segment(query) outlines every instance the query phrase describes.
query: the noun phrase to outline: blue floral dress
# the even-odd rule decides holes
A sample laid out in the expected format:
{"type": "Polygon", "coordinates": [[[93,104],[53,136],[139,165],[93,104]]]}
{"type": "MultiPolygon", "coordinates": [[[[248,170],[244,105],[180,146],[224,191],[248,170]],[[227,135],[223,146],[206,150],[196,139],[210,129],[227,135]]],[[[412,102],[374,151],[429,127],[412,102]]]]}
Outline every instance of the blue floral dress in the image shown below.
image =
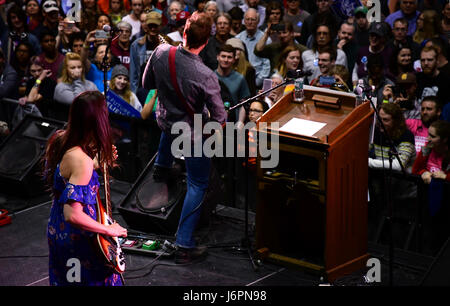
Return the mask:
{"type": "Polygon", "coordinates": [[[69,203],[73,201],[79,202],[83,204],[83,211],[93,219],[97,221],[96,197],[99,187],[99,182],[97,173],[93,171],[90,181],[87,185],[75,185],[68,182],[68,180],[61,176],[58,164],[54,177],[54,187],[53,185],[54,199],[52,205],[48,224],[47,233],[49,249],[49,277],[50,285],[74,286],[115,286],[122,285],[122,280],[120,274],[116,273],[110,268],[105,265],[103,260],[96,251],[95,238],[95,233],[82,230],[76,228],[64,220],[63,209],[65,203],[69,203]]]}

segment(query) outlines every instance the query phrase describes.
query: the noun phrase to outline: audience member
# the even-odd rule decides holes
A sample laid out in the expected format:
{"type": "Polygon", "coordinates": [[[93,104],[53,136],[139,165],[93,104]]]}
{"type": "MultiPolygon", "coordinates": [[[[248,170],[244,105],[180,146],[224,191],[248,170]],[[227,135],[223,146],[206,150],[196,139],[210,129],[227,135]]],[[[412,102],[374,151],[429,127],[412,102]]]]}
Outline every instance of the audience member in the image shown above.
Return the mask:
{"type": "Polygon", "coordinates": [[[419,16],[420,12],[416,10],[417,8],[417,0],[400,0],[400,9],[386,17],[385,21],[393,28],[394,26],[394,21],[400,18],[405,18],[408,22],[408,30],[407,35],[412,36],[416,30],[416,22],[419,16]]]}
{"type": "Polygon", "coordinates": [[[245,28],[243,24],[244,13],[240,7],[236,6],[229,10],[228,12],[231,17],[231,29],[230,34],[235,36],[245,30],[245,28]]]}
{"type": "Polygon", "coordinates": [[[160,34],[160,28],[162,20],[162,16],[157,12],[152,11],[146,14],[146,20],[144,30],[146,31],[144,36],[136,40],[131,44],[130,51],[130,84],[132,92],[136,92],[139,87],[142,87],[140,81],[142,74],[143,67],[155,48],[161,43],[161,38],[171,42],[169,38],[160,34]]]}
{"type": "Polygon", "coordinates": [[[142,110],[142,105],[139,100],[135,93],[132,92],[130,88],[129,76],[128,69],[124,65],[120,64],[114,67],[111,74],[111,78],[109,90],[110,90],[120,96],[123,100],[129,104],[138,111],[141,112],[142,110]]]}
{"type": "Polygon", "coordinates": [[[43,19],[41,11],[39,4],[40,2],[37,0],[26,0],[25,3],[25,13],[27,17],[27,23],[29,32],[30,31],[34,31],[34,30],[38,25],[42,23],[43,19]]]}
{"type": "Polygon", "coordinates": [[[270,61],[271,71],[275,70],[275,67],[279,60],[282,51],[288,46],[296,46],[302,53],[308,49],[306,47],[297,43],[294,38],[294,32],[292,24],[287,22],[281,21],[275,31],[272,28],[272,26],[266,29],[262,37],[255,46],[254,52],[256,56],[264,58],[268,58],[270,61]],[[272,43],[267,44],[267,42],[270,37],[275,37],[275,40],[272,40],[272,43]]]}
{"type": "Polygon", "coordinates": [[[70,105],[76,96],[85,91],[98,91],[98,89],[94,83],[85,78],[84,67],[82,61],[81,56],[75,53],[68,52],[65,57],[62,72],[61,81],[56,85],[53,97],[55,101],[55,118],[62,120],[67,121],[67,118],[70,105]]]}
{"type": "MultiPolygon", "coordinates": [[[[270,63],[269,59],[259,57],[254,54],[255,47],[259,40],[263,37],[264,33],[258,29],[259,14],[255,9],[249,8],[246,12],[244,16],[244,23],[246,30],[238,34],[236,38],[240,39],[245,44],[248,54],[248,59],[251,64],[255,69],[256,73],[256,78],[255,82],[257,87],[261,87],[264,79],[268,77],[270,72],[270,63]]],[[[267,43],[271,43],[270,38],[267,43]]]]}
{"type": "MultiPolygon", "coordinates": [[[[304,51],[302,54],[303,70],[312,72],[311,80],[317,78],[320,74],[320,70],[318,64],[318,60],[319,52],[326,48],[330,48],[336,50],[336,48],[333,43],[331,31],[329,27],[325,24],[319,24],[315,30],[312,42],[312,49],[304,51]]],[[[345,53],[341,49],[337,49],[336,64],[343,65],[347,68],[347,59],[345,53]]]]}
{"type": "Polygon", "coordinates": [[[408,27],[408,21],[404,18],[399,18],[394,21],[392,30],[393,38],[388,42],[388,46],[393,50],[397,48],[405,47],[407,46],[411,49],[412,53],[411,52],[412,60],[414,61],[419,58],[420,50],[420,46],[417,42],[413,41],[412,37],[407,35],[408,27]]]}
{"type": "Polygon", "coordinates": [[[101,12],[99,8],[98,9],[97,1],[93,0],[82,0],[81,3],[82,10],[81,13],[80,30],[81,30],[87,34],[88,33],[96,29],[97,27],[97,17],[101,12]]]}
{"type": "Polygon", "coordinates": [[[355,8],[354,12],[355,26],[355,40],[358,46],[368,46],[369,44],[369,25],[370,25],[367,18],[368,9],[364,6],[360,6],[360,7],[355,8]]]}
{"type": "Polygon", "coordinates": [[[390,168],[389,158],[390,144],[388,137],[392,140],[401,163],[394,157],[392,161],[392,169],[397,171],[401,170],[401,164],[405,170],[412,165],[415,155],[414,136],[407,127],[401,108],[397,104],[391,103],[385,103],[380,106],[379,115],[384,126],[384,128],[377,122],[374,134],[373,141],[370,145],[369,154],[369,168],[390,168]]]}
{"type": "MultiPolygon", "coordinates": [[[[328,25],[329,29],[333,29],[333,31],[337,31],[341,23],[341,19],[336,15],[332,11],[331,7],[333,3],[333,0],[315,0],[317,8],[317,12],[312,13],[310,16],[306,18],[302,26],[300,39],[299,40],[300,43],[309,47],[308,39],[315,34],[315,30],[317,29],[317,25],[322,24],[328,25]]],[[[330,36],[334,38],[335,32],[330,36]]]]}
{"type": "Polygon", "coordinates": [[[39,60],[39,58],[35,56],[30,61],[30,65],[29,70],[31,77],[27,83],[25,95],[22,101],[25,103],[32,103],[36,105],[41,113],[45,117],[53,117],[52,109],[53,103],[53,97],[56,85],[56,82],[50,78],[51,71],[43,68],[42,64],[39,60]]]}
{"type": "Polygon", "coordinates": [[[379,54],[384,59],[383,73],[388,73],[389,61],[392,55],[392,50],[387,45],[387,38],[389,34],[389,30],[386,23],[380,22],[371,22],[369,30],[369,46],[360,48],[358,54],[352,74],[352,81],[355,86],[357,80],[362,78],[366,76],[368,72],[368,56],[371,54],[379,54]]]}
{"type": "Polygon", "coordinates": [[[392,79],[402,73],[415,72],[414,70],[412,56],[413,51],[409,45],[402,45],[393,49],[392,57],[388,60],[390,61],[389,66],[388,73],[388,77],[392,79]]]}
{"type": "Polygon", "coordinates": [[[137,34],[141,29],[141,23],[140,16],[143,11],[143,1],[141,0],[131,0],[132,12],[124,17],[123,16],[122,21],[125,21],[129,23],[132,27],[132,32],[131,36],[133,36],[137,34]]]}
{"type": "Polygon", "coordinates": [[[413,34],[412,38],[415,43],[422,44],[426,40],[433,38],[440,37],[440,20],[437,12],[433,10],[427,10],[419,14],[417,21],[417,25],[416,30],[413,34]]]}
{"type": "Polygon", "coordinates": [[[450,76],[450,63],[448,60],[448,56],[449,44],[446,43],[443,38],[439,37],[437,38],[433,38],[427,41],[427,42],[424,47],[434,47],[437,52],[438,52],[437,65],[440,72],[448,76],[450,76]]]}
{"type": "Polygon", "coordinates": [[[266,13],[266,8],[263,6],[259,4],[260,0],[245,0],[245,4],[239,6],[241,7],[242,11],[246,12],[251,8],[256,10],[258,14],[259,18],[258,19],[257,27],[261,27],[262,26],[265,19],[266,13]]]}
{"type": "MultiPolygon", "coordinates": [[[[218,66],[215,71],[219,79],[225,84],[229,91],[233,99],[231,106],[238,104],[241,100],[250,96],[250,92],[248,88],[247,83],[244,77],[239,73],[233,69],[233,65],[235,61],[235,49],[230,45],[225,45],[221,47],[217,56],[218,66]]],[[[245,120],[246,114],[244,107],[240,107],[239,109],[236,109],[235,115],[236,120],[239,124],[243,124],[245,120]]],[[[229,114],[230,117],[234,114],[229,114]]]]}
{"type": "Polygon", "coordinates": [[[292,24],[294,29],[294,31],[296,34],[296,38],[298,37],[299,38],[301,34],[301,30],[302,26],[305,21],[310,15],[310,13],[300,7],[300,0],[287,0],[286,3],[286,7],[283,20],[292,24]]]}
{"type": "Polygon", "coordinates": [[[281,53],[279,60],[276,66],[275,71],[285,78],[287,76],[287,72],[291,70],[296,70],[302,67],[302,62],[301,51],[295,46],[287,46],[281,53]]]}
{"type": "Polygon", "coordinates": [[[53,31],[48,30],[44,28],[41,34],[40,41],[42,52],[39,56],[39,58],[43,65],[43,69],[49,69],[52,73],[50,77],[55,81],[57,81],[59,68],[64,59],[64,55],[59,52],[56,45],[56,36],[53,31]]]}
{"type": "MultiPolygon", "coordinates": [[[[359,47],[355,41],[354,37],[355,31],[355,27],[353,23],[343,22],[338,32],[337,38],[335,42],[337,49],[341,50],[345,53],[347,60],[347,65],[346,69],[349,71],[353,71],[359,47]]],[[[348,80],[348,85],[351,86],[351,80],[348,80]]]]}
{"type": "Polygon", "coordinates": [[[332,74],[332,68],[334,67],[336,59],[336,50],[329,48],[324,48],[319,51],[318,60],[318,66],[320,71],[320,75],[311,81],[310,85],[314,86],[323,87],[331,87],[335,82],[334,77],[332,74]],[[333,79],[330,83],[330,75],[333,79]]]}
{"type": "Polygon", "coordinates": [[[0,121],[6,122],[9,126],[11,124],[12,116],[16,107],[16,105],[2,101],[3,98],[18,98],[17,88],[18,82],[18,78],[17,73],[11,65],[7,63],[3,52],[0,47],[0,121]]]}
{"type": "Polygon", "coordinates": [[[26,89],[26,85],[29,78],[29,65],[31,57],[34,55],[32,47],[29,43],[24,41],[19,43],[15,49],[14,54],[13,60],[10,65],[14,68],[17,73],[18,79],[18,92],[19,96],[24,96],[26,89]]]}
{"type": "Polygon", "coordinates": [[[228,12],[235,7],[240,7],[238,6],[244,5],[244,0],[216,0],[217,6],[219,11],[224,12],[228,12]]]}
{"type": "Polygon", "coordinates": [[[235,61],[232,68],[242,75],[243,75],[246,80],[250,93],[253,97],[256,93],[256,89],[255,78],[256,74],[255,70],[251,65],[247,59],[245,53],[245,47],[242,41],[237,38],[231,38],[226,41],[226,44],[230,45],[234,48],[236,53],[235,57],[235,61]]]}
{"type": "Polygon", "coordinates": [[[116,26],[123,20],[121,19],[127,15],[127,11],[125,10],[123,1],[119,0],[110,0],[109,3],[110,3],[108,12],[110,17],[112,21],[113,26],[116,26]]]}
{"type": "Polygon", "coordinates": [[[426,145],[428,134],[428,129],[431,123],[439,119],[441,112],[441,107],[436,96],[428,96],[423,99],[421,105],[420,114],[420,118],[416,118],[406,119],[406,124],[408,128],[413,134],[415,138],[415,146],[417,155],[421,151],[422,147],[426,145]]]}
{"type": "Polygon", "coordinates": [[[441,25],[442,33],[446,38],[448,43],[450,44],[450,1],[447,1],[442,11],[442,18],[441,25]]]}
{"type": "Polygon", "coordinates": [[[433,47],[424,47],[421,52],[420,57],[422,72],[417,73],[418,93],[418,97],[422,99],[423,97],[428,96],[436,95],[443,106],[450,100],[449,76],[439,71],[437,61],[437,57],[438,51],[433,47]]]}
{"type": "MultiPolygon", "coordinates": [[[[275,25],[280,23],[283,19],[283,10],[282,6],[279,2],[273,1],[272,1],[267,4],[266,9],[266,15],[262,25],[262,26],[258,28],[262,31],[265,31],[269,25],[275,25]]],[[[272,40],[274,39],[271,36],[272,40]]]]}
{"type": "MultiPolygon", "coordinates": [[[[279,86],[278,88],[274,89],[266,95],[265,94],[264,100],[266,104],[267,104],[269,108],[273,106],[277,101],[283,97],[284,89],[285,91],[285,86],[279,86]]],[[[271,88],[273,88],[283,83],[284,80],[282,76],[278,73],[274,73],[270,78],[272,82],[271,84],[271,88]]]]}
{"type": "MultiPolygon", "coordinates": [[[[41,54],[41,49],[38,38],[34,35],[28,32],[27,17],[24,11],[18,6],[14,4],[7,12],[7,20],[8,27],[0,26],[0,43],[4,53],[6,57],[6,61],[11,64],[13,60],[14,54],[15,49],[19,43],[23,41],[27,42],[31,45],[33,49],[33,53],[37,54],[41,54]]],[[[4,25],[2,21],[0,25],[4,25]]]]}
{"type": "Polygon", "coordinates": [[[111,45],[111,54],[119,59],[121,63],[128,69],[130,65],[130,52],[131,40],[130,42],[132,31],[132,26],[125,21],[122,21],[117,24],[118,35],[117,39],[112,40],[111,45]]]}
{"type": "Polygon", "coordinates": [[[183,38],[182,37],[184,31],[185,23],[186,25],[186,20],[190,17],[190,13],[185,11],[182,11],[177,14],[176,19],[176,30],[166,35],[170,38],[171,38],[174,43],[181,42],[182,42],[183,38]]]}

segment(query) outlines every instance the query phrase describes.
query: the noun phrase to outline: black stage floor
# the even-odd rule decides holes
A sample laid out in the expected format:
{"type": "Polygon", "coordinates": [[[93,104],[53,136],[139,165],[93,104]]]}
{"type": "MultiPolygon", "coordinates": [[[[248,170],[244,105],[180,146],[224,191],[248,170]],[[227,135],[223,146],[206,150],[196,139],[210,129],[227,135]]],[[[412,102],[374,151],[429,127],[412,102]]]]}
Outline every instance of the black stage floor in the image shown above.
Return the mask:
{"type": "MultiPolygon", "coordinates": [[[[340,278],[330,284],[325,284],[317,274],[297,267],[289,267],[268,262],[261,262],[256,271],[252,266],[249,255],[240,247],[242,239],[245,235],[245,210],[218,204],[212,216],[209,225],[197,230],[197,237],[202,244],[209,246],[209,254],[204,261],[187,265],[175,265],[172,257],[126,253],[127,270],[124,274],[126,286],[204,286],[233,287],[237,286],[266,287],[286,286],[293,287],[316,287],[320,285],[328,285],[336,287],[353,286],[418,286],[434,261],[432,257],[395,248],[392,270],[390,268],[389,254],[387,246],[369,242],[369,255],[380,260],[381,266],[381,283],[368,283],[365,278],[368,268],[340,278]],[[390,281],[390,271],[394,277],[390,281]]],[[[48,286],[48,253],[46,235],[47,220],[51,204],[48,195],[26,199],[0,194],[0,207],[9,210],[12,217],[12,224],[0,227],[0,286],[48,286]]],[[[131,186],[128,182],[116,181],[111,184],[112,204],[120,203],[131,186]]],[[[254,243],[254,212],[248,214],[250,239],[254,243]]],[[[116,210],[114,217],[120,223],[132,229],[116,210]]]]}

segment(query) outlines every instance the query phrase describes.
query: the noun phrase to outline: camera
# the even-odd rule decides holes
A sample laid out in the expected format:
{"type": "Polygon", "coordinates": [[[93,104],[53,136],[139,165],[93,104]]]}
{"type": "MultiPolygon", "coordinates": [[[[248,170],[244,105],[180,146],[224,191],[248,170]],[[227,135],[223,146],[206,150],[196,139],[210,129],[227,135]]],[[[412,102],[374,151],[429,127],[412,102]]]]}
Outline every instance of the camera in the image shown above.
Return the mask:
{"type": "Polygon", "coordinates": [[[404,87],[400,86],[396,85],[398,86],[392,86],[392,90],[395,97],[401,97],[399,96],[407,97],[407,95],[406,91],[404,87]]]}
{"type": "Polygon", "coordinates": [[[270,30],[278,32],[284,32],[285,30],[285,25],[279,24],[273,24],[275,25],[271,25],[270,30]]]}
{"type": "Polygon", "coordinates": [[[102,30],[97,30],[95,33],[95,38],[98,39],[108,39],[108,33],[106,31],[102,30]]]}
{"type": "Polygon", "coordinates": [[[403,100],[399,102],[399,106],[403,109],[412,110],[414,108],[414,104],[413,101],[409,100],[403,100]]]}

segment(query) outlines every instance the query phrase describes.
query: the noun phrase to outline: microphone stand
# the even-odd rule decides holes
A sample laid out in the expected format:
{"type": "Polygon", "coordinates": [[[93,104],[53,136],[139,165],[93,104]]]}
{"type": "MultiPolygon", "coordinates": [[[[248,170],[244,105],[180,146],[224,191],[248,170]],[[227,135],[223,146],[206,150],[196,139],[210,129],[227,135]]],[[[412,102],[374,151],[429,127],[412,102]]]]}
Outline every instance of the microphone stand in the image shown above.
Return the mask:
{"type": "MultiPolygon", "coordinates": [[[[245,245],[254,270],[257,271],[259,266],[254,262],[252,251],[251,244],[249,236],[248,223],[248,215],[249,211],[248,194],[249,189],[248,182],[248,164],[247,147],[248,143],[249,131],[244,128],[245,134],[245,149],[244,153],[245,167],[245,184],[246,188],[245,189],[245,235],[241,242],[241,246],[245,245]]],[[[252,102],[272,91],[280,87],[293,82],[293,79],[286,79],[285,81],[267,90],[262,92],[239,103],[229,108],[228,112],[252,102]]]]}
{"type": "Polygon", "coordinates": [[[111,37],[109,38],[108,39],[107,47],[106,48],[105,53],[102,60],[101,66],[103,73],[104,94],[104,96],[106,100],[107,92],[107,74],[108,70],[110,67],[111,63],[108,63],[108,53],[111,47],[111,42],[119,37],[117,36],[114,38],[112,38],[114,31],[111,30],[110,33],[111,37]]]}
{"type": "Polygon", "coordinates": [[[369,101],[371,105],[374,110],[377,120],[383,130],[383,134],[388,143],[389,147],[389,169],[387,177],[387,181],[384,177],[385,184],[389,189],[385,195],[388,208],[388,219],[390,235],[389,248],[389,285],[393,287],[393,270],[394,254],[393,231],[393,208],[391,190],[392,169],[393,157],[395,157],[399,163],[402,173],[406,175],[406,171],[400,159],[399,154],[395,146],[391,137],[387,132],[386,128],[381,119],[378,111],[372,100],[373,94],[372,90],[371,92],[366,92],[369,101]]]}

